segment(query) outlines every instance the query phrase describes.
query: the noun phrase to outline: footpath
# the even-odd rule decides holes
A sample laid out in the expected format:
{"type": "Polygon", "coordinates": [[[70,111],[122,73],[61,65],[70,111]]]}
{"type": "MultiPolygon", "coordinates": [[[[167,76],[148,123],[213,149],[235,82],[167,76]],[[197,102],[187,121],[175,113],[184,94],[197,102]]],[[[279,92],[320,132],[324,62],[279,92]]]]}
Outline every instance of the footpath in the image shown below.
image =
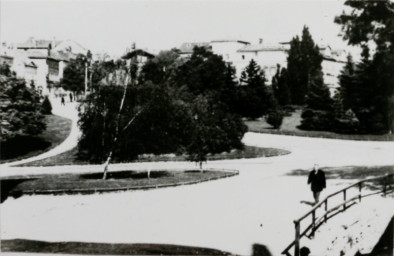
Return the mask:
{"type": "Polygon", "coordinates": [[[301,241],[301,245],[309,248],[311,252],[311,256],[315,255],[326,256],[352,256],[360,254],[363,255],[369,255],[374,249],[394,216],[394,206],[392,194],[386,198],[379,195],[363,198],[362,202],[350,207],[347,211],[340,213],[322,225],[316,232],[314,238],[310,239],[304,237],[301,241]]]}
{"type": "Polygon", "coordinates": [[[59,116],[73,120],[72,121],[72,125],[70,133],[66,140],[64,141],[56,147],[42,154],[32,157],[12,162],[1,164],[0,168],[2,176],[13,172],[8,169],[13,166],[22,164],[54,156],[72,149],[77,145],[81,133],[77,124],[78,120],[77,102],[68,102],[67,101],[65,105],[61,105],[61,100],[51,95],[50,99],[52,107],[52,113],[59,116]]]}

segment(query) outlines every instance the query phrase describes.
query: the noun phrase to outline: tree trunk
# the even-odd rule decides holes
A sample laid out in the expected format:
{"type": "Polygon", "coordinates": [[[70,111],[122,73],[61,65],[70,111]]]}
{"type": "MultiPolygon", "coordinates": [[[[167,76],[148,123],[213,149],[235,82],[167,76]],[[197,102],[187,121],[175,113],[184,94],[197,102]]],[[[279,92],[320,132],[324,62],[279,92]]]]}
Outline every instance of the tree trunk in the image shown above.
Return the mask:
{"type": "Polygon", "coordinates": [[[129,76],[127,76],[128,72],[127,71],[123,94],[117,117],[115,121],[116,122],[115,129],[116,127],[115,134],[111,147],[111,149],[108,156],[104,166],[103,176],[103,180],[105,180],[107,176],[107,172],[112,156],[115,145],[118,139],[119,133],[119,124],[120,118],[127,92],[128,84],[129,81],[128,80],[129,76]]]}
{"type": "Polygon", "coordinates": [[[388,122],[389,134],[393,134],[394,130],[394,93],[389,97],[388,104],[388,122]]]}
{"type": "Polygon", "coordinates": [[[107,176],[108,167],[113,153],[113,150],[111,150],[105,163],[104,168],[103,178],[101,179],[106,180],[107,176]]]}

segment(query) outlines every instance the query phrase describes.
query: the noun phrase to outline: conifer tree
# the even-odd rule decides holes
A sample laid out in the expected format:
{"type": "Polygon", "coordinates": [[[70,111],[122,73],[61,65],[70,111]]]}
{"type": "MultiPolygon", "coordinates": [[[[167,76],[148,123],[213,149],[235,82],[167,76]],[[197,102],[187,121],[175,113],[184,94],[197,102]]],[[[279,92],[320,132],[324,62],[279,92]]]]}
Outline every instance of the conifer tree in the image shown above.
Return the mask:
{"type": "Polygon", "coordinates": [[[239,88],[238,109],[239,114],[245,117],[253,119],[260,117],[265,114],[272,105],[270,92],[269,92],[265,83],[266,80],[264,72],[256,62],[252,59],[243,72],[242,70],[240,81],[242,86],[239,88]]]}
{"type": "MultiPolygon", "coordinates": [[[[352,107],[360,122],[360,132],[365,133],[392,133],[394,130],[394,30],[394,2],[387,0],[380,1],[345,1],[345,6],[350,7],[350,11],[344,12],[335,18],[335,22],[341,25],[344,32],[343,38],[348,41],[348,45],[360,46],[364,48],[362,61],[356,65],[355,75],[352,80],[357,88],[358,92],[351,95],[357,100],[351,101],[352,107]],[[370,57],[367,45],[374,47],[374,54],[370,57]]],[[[347,104],[345,95],[345,103],[347,104]]]]}
{"type": "Polygon", "coordinates": [[[272,79],[272,87],[275,97],[279,104],[279,105],[283,106],[287,105],[291,103],[291,98],[290,93],[287,82],[287,70],[288,69],[284,68],[281,69],[280,65],[277,66],[277,71],[275,75],[272,79]]]}
{"type": "Polygon", "coordinates": [[[332,115],[332,101],[328,87],[324,84],[323,79],[323,75],[320,71],[312,75],[310,86],[308,94],[306,98],[306,106],[303,111],[301,116],[302,118],[300,128],[306,130],[329,130],[331,125],[332,115]]]}
{"type": "Polygon", "coordinates": [[[359,122],[354,112],[350,109],[345,110],[345,108],[343,102],[343,96],[342,96],[340,91],[337,91],[333,98],[333,114],[332,129],[334,132],[341,133],[349,134],[358,132],[359,127],[359,122]]]}
{"type": "Polygon", "coordinates": [[[340,97],[343,102],[344,109],[345,108],[353,108],[355,104],[354,103],[355,99],[356,101],[357,87],[355,81],[355,65],[353,61],[352,55],[348,55],[346,64],[338,77],[340,86],[339,89],[340,93],[336,97],[340,97]]]}
{"type": "Polygon", "coordinates": [[[322,68],[321,66],[322,60],[322,56],[319,51],[319,47],[315,44],[309,31],[308,27],[304,26],[301,39],[297,36],[292,39],[290,43],[290,48],[287,60],[288,81],[288,85],[290,90],[292,103],[294,104],[301,105],[305,104],[306,96],[308,92],[310,86],[311,80],[311,76],[317,72],[321,72],[322,68]]]}

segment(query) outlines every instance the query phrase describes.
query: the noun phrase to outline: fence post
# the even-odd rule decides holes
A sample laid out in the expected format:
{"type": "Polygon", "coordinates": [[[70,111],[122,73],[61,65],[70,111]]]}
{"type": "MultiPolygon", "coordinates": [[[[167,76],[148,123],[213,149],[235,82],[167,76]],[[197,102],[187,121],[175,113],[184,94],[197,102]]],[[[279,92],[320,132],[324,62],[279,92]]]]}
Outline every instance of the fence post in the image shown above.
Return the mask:
{"type": "Polygon", "coordinates": [[[314,236],[315,230],[315,218],[316,220],[315,215],[315,210],[313,210],[312,213],[312,227],[311,236],[314,236]]]}
{"type": "MultiPolygon", "coordinates": [[[[389,174],[388,177],[389,190],[392,190],[393,186],[394,180],[394,174],[389,174]]],[[[394,191],[390,191],[392,192],[394,191]]]]}
{"type": "Polygon", "coordinates": [[[362,197],[361,193],[362,189],[362,182],[360,182],[359,185],[359,202],[361,202],[362,197]]]}
{"type": "Polygon", "coordinates": [[[298,221],[294,221],[295,225],[295,237],[294,252],[294,256],[299,256],[300,244],[300,223],[298,221]]]}
{"type": "MultiPolygon", "coordinates": [[[[345,203],[346,200],[346,188],[343,192],[343,197],[345,203]]],[[[343,210],[346,210],[346,202],[343,207],[343,210]]]]}
{"type": "Polygon", "coordinates": [[[328,198],[326,198],[325,202],[324,200],[325,205],[324,208],[325,210],[324,221],[327,222],[327,217],[328,203],[328,198]]]}

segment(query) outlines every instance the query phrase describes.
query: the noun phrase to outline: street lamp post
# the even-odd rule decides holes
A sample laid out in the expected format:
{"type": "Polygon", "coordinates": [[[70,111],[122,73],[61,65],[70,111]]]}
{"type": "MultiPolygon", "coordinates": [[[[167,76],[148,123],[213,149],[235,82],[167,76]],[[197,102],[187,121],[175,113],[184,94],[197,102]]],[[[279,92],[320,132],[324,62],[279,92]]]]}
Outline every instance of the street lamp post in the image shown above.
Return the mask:
{"type": "Polygon", "coordinates": [[[88,64],[86,59],[85,64],[85,98],[87,94],[88,80],[88,64]]]}
{"type": "Polygon", "coordinates": [[[86,55],[85,64],[85,96],[86,98],[88,87],[88,64],[90,65],[92,59],[92,55],[90,51],[89,49],[86,55]]]}

